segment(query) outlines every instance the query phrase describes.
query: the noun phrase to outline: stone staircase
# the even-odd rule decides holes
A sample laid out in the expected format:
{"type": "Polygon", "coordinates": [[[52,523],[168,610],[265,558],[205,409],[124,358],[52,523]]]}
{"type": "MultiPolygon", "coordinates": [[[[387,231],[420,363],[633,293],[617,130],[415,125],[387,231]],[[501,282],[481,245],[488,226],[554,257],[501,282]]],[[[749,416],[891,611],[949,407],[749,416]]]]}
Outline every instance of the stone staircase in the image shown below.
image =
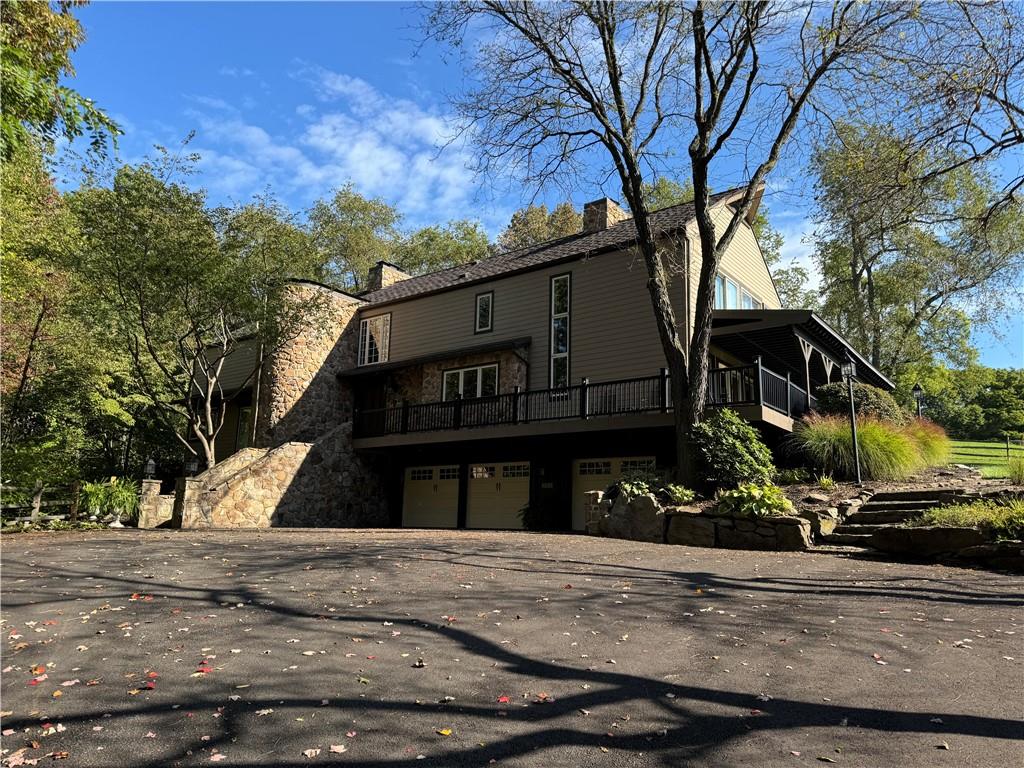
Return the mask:
{"type": "Polygon", "coordinates": [[[821,543],[832,546],[850,546],[868,548],[868,541],[876,531],[896,526],[919,515],[931,508],[952,503],[963,493],[963,489],[937,488],[878,492],[861,505],[850,508],[841,524],[830,534],[821,538],[821,543]]]}

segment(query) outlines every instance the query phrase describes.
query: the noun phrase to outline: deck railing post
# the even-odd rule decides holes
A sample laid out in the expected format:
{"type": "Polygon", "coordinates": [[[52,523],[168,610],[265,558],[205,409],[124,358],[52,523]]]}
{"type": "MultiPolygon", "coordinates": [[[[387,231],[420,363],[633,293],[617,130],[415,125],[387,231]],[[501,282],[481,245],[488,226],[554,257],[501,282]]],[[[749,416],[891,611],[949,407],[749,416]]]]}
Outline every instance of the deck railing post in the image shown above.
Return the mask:
{"type": "Polygon", "coordinates": [[[583,419],[589,419],[589,379],[585,377],[581,379],[580,394],[580,406],[579,404],[580,416],[583,419]]]}
{"type": "Polygon", "coordinates": [[[461,394],[456,394],[454,402],[454,408],[453,429],[460,430],[462,423],[462,410],[463,402],[461,394]]]}
{"type": "Polygon", "coordinates": [[[754,387],[754,402],[759,405],[763,404],[762,393],[762,359],[760,355],[755,356],[756,372],[754,387]]]}
{"type": "Polygon", "coordinates": [[[791,374],[787,370],[786,377],[786,410],[787,416],[792,417],[792,404],[791,391],[792,387],[791,382],[791,374]]]}
{"type": "Polygon", "coordinates": [[[669,370],[665,367],[660,368],[660,409],[662,413],[666,413],[668,410],[668,406],[670,398],[669,377],[669,370]]]}
{"type": "Polygon", "coordinates": [[[410,408],[408,399],[403,399],[401,406],[400,429],[401,433],[404,434],[408,433],[409,423],[410,408]]]}
{"type": "Polygon", "coordinates": [[[513,390],[512,407],[512,416],[513,424],[518,424],[520,419],[520,411],[521,389],[520,385],[516,385],[513,390]]]}

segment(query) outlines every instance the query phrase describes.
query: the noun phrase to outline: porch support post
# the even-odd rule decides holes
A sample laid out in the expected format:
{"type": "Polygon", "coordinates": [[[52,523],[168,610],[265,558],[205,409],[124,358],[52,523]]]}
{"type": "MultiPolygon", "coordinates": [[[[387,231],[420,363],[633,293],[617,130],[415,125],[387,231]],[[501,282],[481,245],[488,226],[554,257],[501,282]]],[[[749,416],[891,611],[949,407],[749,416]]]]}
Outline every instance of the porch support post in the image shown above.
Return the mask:
{"type": "Polygon", "coordinates": [[[813,346],[801,337],[798,338],[805,361],[805,374],[806,390],[808,401],[808,408],[809,408],[811,392],[811,382],[809,372],[809,361],[814,350],[813,346]]]}
{"type": "Polygon", "coordinates": [[[660,405],[662,414],[668,412],[668,405],[670,397],[669,378],[669,369],[663,366],[660,370],[660,405]]]}
{"type": "Polygon", "coordinates": [[[579,396],[579,405],[580,417],[585,420],[589,418],[589,379],[585,377],[581,381],[579,396]]]}
{"type": "Polygon", "coordinates": [[[755,404],[759,405],[763,405],[762,392],[762,359],[760,355],[755,356],[756,372],[754,386],[755,404]]]}

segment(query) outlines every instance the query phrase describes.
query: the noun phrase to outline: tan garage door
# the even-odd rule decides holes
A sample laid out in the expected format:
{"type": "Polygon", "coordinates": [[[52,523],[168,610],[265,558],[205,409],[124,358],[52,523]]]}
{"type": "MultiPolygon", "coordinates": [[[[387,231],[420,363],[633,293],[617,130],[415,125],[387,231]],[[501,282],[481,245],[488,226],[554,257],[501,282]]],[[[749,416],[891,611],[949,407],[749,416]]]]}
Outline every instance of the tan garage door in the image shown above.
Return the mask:
{"type": "Polygon", "coordinates": [[[572,529],[579,531],[585,530],[585,492],[597,490],[603,491],[611,484],[618,481],[623,475],[638,471],[653,471],[655,467],[655,458],[650,456],[642,457],[623,457],[588,459],[581,459],[574,462],[573,473],[572,529]]]}
{"type": "Polygon", "coordinates": [[[520,529],[524,527],[520,513],[529,501],[530,464],[525,462],[470,465],[469,470],[467,528],[520,529]]]}
{"type": "Polygon", "coordinates": [[[457,466],[431,466],[406,468],[403,498],[403,527],[423,527],[456,528],[458,516],[458,505],[459,475],[457,466]]]}

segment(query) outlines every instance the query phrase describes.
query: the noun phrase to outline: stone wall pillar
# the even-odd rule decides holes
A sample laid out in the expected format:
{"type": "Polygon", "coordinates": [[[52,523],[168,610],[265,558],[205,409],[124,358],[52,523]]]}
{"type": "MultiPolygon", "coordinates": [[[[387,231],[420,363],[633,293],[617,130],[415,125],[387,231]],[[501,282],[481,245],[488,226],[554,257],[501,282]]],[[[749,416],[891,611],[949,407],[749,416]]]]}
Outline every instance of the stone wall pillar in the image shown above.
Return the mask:
{"type": "Polygon", "coordinates": [[[586,501],[584,506],[585,516],[585,529],[588,535],[601,535],[601,530],[600,526],[601,518],[604,513],[605,505],[602,503],[604,494],[603,490],[585,492],[586,501]]]}
{"type": "Polygon", "coordinates": [[[167,521],[172,519],[175,495],[160,495],[161,480],[143,479],[139,499],[139,511],[138,528],[154,528],[167,521]]]}
{"type": "Polygon", "coordinates": [[[202,483],[195,478],[187,477],[182,477],[177,479],[172,517],[172,526],[179,528],[208,528],[212,526],[207,511],[203,509],[202,500],[203,492],[202,483]]]}

